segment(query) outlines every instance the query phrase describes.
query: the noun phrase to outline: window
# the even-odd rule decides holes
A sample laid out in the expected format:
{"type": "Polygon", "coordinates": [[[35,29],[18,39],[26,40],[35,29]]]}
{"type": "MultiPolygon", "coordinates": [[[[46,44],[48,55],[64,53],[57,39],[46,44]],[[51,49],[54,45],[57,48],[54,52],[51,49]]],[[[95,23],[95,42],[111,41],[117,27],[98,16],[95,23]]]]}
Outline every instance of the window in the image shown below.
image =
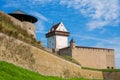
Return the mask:
{"type": "Polygon", "coordinates": [[[111,68],[109,67],[108,65],[107,69],[111,68]]]}
{"type": "Polygon", "coordinates": [[[111,69],[114,69],[114,67],[111,67],[111,69]]]}

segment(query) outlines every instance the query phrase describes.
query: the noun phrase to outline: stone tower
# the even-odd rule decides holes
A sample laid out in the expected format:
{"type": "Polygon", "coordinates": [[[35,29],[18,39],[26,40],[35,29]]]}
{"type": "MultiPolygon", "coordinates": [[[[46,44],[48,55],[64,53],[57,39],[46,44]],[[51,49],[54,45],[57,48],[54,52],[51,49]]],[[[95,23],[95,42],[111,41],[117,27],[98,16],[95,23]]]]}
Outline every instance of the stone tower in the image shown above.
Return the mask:
{"type": "Polygon", "coordinates": [[[23,12],[19,10],[18,10],[14,12],[9,14],[11,16],[17,19],[22,22],[22,28],[27,31],[28,34],[33,36],[35,39],[35,27],[34,23],[37,22],[37,18],[36,18],[33,16],[26,14],[23,12]]]}
{"type": "Polygon", "coordinates": [[[62,48],[67,47],[68,47],[68,37],[70,33],[69,33],[65,27],[62,22],[58,22],[60,23],[53,25],[53,26],[46,35],[47,39],[47,47],[56,51],[62,48]]]}
{"type": "Polygon", "coordinates": [[[76,45],[74,39],[72,38],[70,42],[70,48],[72,49],[76,47],[76,45]]]}

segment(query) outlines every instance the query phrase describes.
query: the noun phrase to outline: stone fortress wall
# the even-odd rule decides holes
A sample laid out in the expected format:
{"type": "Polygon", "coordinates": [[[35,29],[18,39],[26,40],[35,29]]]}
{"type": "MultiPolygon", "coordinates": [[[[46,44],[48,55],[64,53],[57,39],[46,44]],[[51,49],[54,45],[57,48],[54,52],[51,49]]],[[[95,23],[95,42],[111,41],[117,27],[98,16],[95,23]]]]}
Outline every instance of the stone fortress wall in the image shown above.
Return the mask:
{"type": "MultiPolygon", "coordinates": [[[[92,79],[113,80],[119,80],[120,74],[120,72],[105,72],[88,70],[82,69],[81,66],[79,66],[77,65],[62,59],[45,51],[32,46],[23,42],[8,36],[1,33],[0,34],[0,60],[9,62],[23,67],[40,73],[44,75],[54,76],[67,77],[84,77],[92,79]],[[22,54],[21,52],[22,50],[22,54]]],[[[102,49],[88,48],[73,46],[74,47],[70,47],[72,46],[61,49],[60,50],[59,54],[65,54],[73,57],[77,59],[79,60],[77,61],[82,61],[80,63],[84,62],[86,65],[91,66],[91,65],[97,67],[98,69],[98,62],[100,66],[101,67],[114,68],[114,50],[112,49],[102,49]],[[103,59],[103,63],[101,60],[101,62],[98,60],[103,59]],[[87,59],[82,59],[83,57],[87,59]],[[81,58],[78,58],[79,57],[81,58]]],[[[30,29],[31,30],[36,29],[32,27],[35,26],[27,22],[22,22],[8,15],[7,14],[9,20],[13,22],[13,24],[17,25],[26,30],[30,29]],[[29,26],[30,24],[31,26],[26,28],[26,26],[29,26]]],[[[1,15],[5,16],[6,14],[2,12],[0,12],[0,16],[1,15]]],[[[33,31],[28,32],[30,35],[32,32],[33,31]]]]}
{"type": "Polygon", "coordinates": [[[6,61],[17,65],[28,69],[39,73],[43,75],[51,76],[68,77],[66,78],[71,77],[83,77],[93,79],[93,78],[96,79],[103,79],[103,76],[101,71],[94,71],[81,69],[81,66],[78,65],[71,62],[65,60],[59,57],[49,53],[43,50],[32,46],[21,41],[14,38],[8,36],[2,33],[0,33],[0,61],[6,61]]]}
{"type": "Polygon", "coordinates": [[[66,55],[70,56],[74,59],[79,62],[80,65],[81,63],[81,66],[86,67],[100,69],[108,69],[106,68],[111,69],[115,68],[115,64],[114,61],[115,63],[114,58],[114,50],[112,49],[105,49],[99,48],[85,47],[76,46],[72,48],[71,47],[67,47],[67,48],[60,49],[58,54],[61,55],[66,55]]]}
{"type": "Polygon", "coordinates": [[[114,50],[103,49],[89,48],[80,47],[76,48],[73,48],[72,51],[72,57],[78,61],[82,66],[93,68],[103,69],[107,69],[107,68],[111,69],[115,67],[114,62],[114,50]]]}
{"type": "Polygon", "coordinates": [[[35,25],[32,23],[25,21],[22,22],[24,28],[25,28],[26,31],[27,29],[28,34],[33,35],[31,36],[35,37],[35,25]]]}
{"type": "MultiPolygon", "coordinates": [[[[67,77],[83,77],[91,79],[106,80],[119,80],[120,74],[120,72],[105,72],[97,71],[82,69],[81,66],[79,66],[75,64],[60,58],[45,51],[32,46],[21,41],[14,38],[8,36],[2,33],[0,33],[0,61],[6,61],[20,66],[24,68],[31,69],[29,70],[35,71],[41,74],[51,76],[67,77]]],[[[70,48],[69,49],[70,51],[70,48]]]]}
{"type": "Polygon", "coordinates": [[[25,30],[26,30],[29,35],[33,35],[34,39],[35,37],[35,25],[32,23],[25,21],[23,21],[23,22],[9,15],[2,12],[0,12],[0,15],[5,16],[7,16],[10,21],[15,25],[20,27],[25,30]]]}

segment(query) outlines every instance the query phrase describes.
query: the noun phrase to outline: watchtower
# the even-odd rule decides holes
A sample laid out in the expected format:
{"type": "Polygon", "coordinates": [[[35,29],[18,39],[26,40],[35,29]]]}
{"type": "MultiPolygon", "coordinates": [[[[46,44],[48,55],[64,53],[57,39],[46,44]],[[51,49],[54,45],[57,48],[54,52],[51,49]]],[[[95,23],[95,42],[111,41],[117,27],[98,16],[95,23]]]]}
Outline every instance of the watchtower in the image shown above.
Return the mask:
{"type": "Polygon", "coordinates": [[[65,27],[62,22],[60,22],[54,25],[53,26],[46,35],[47,39],[47,47],[51,49],[54,49],[56,51],[62,48],[67,47],[68,47],[68,37],[70,33],[69,33],[65,27]]]}
{"type": "Polygon", "coordinates": [[[18,10],[14,12],[9,14],[11,16],[21,21],[23,26],[23,30],[24,28],[28,33],[28,34],[33,36],[35,39],[35,27],[34,23],[37,22],[37,18],[36,18],[33,16],[26,14],[23,12],[19,10],[18,10]]]}
{"type": "Polygon", "coordinates": [[[76,47],[76,44],[73,38],[72,38],[70,42],[70,48],[72,49],[76,47]]]}

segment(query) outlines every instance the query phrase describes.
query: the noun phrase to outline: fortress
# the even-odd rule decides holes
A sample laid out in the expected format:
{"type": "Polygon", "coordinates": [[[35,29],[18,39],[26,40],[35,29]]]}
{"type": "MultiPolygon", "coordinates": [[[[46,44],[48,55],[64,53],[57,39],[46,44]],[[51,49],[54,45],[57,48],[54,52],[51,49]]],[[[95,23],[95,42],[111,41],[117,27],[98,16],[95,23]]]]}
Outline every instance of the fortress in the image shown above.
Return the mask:
{"type": "Polygon", "coordinates": [[[70,56],[81,64],[81,66],[86,67],[100,69],[113,69],[115,68],[114,53],[114,49],[100,48],[92,47],[76,46],[76,44],[73,38],[70,42],[70,44],[68,47],[68,38],[70,33],[69,33],[61,21],[60,23],[53,25],[53,26],[46,35],[47,39],[47,47],[51,49],[56,52],[57,52],[58,55],[65,55],[70,56]]]}
{"type": "MultiPolygon", "coordinates": [[[[41,48],[43,49],[34,46],[32,43],[27,43],[28,40],[26,41],[17,38],[13,36],[13,37],[7,34],[5,33],[7,32],[1,32],[0,35],[1,41],[0,39],[1,44],[0,49],[0,60],[6,61],[17,65],[34,71],[44,75],[54,76],[65,77],[82,77],[92,79],[111,80],[119,80],[120,74],[120,72],[116,72],[114,68],[115,68],[114,53],[114,49],[101,48],[93,47],[77,46],[74,39],[71,39],[71,41],[68,41],[68,38],[70,34],[67,30],[62,22],[60,22],[56,24],[52,26],[52,27],[46,35],[47,41],[47,46],[48,50],[54,52],[58,54],[56,55],[63,55],[71,57],[77,61],[80,65],[78,65],[69,61],[65,60],[62,58],[58,56],[54,55],[49,52],[45,50],[47,48],[41,48]],[[101,69],[114,69],[109,71],[107,71],[107,72],[103,70],[101,72],[101,69]],[[90,68],[97,68],[94,70],[88,68],[90,68]],[[82,68],[82,67],[86,67],[87,68],[82,68]]],[[[21,33],[26,30],[25,34],[33,35],[28,37],[34,37],[34,38],[30,39],[33,40],[33,44],[34,43],[35,35],[35,27],[34,23],[37,22],[37,18],[36,18],[33,16],[26,14],[21,11],[17,11],[9,14],[5,14],[4,12],[0,11],[0,28],[3,27],[0,30],[4,30],[7,26],[7,29],[12,30],[10,29],[14,28],[13,30],[14,32],[15,27],[21,27],[16,29],[18,30],[17,31],[21,28],[23,29],[25,29],[18,33],[21,33]]]]}
{"type": "MultiPolygon", "coordinates": [[[[58,55],[66,55],[71,57],[81,64],[81,66],[85,67],[101,69],[111,69],[115,68],[114,53],[114,49],[101,48],[91,47],[80,46],[76,46],[76,44],[73,38],[70,42],[70,45],[68,45],[68,38],[70,34],[65,27],[62,22],[59,22],[59,23],[52,26],[52,27],[46,35],[47,39],[47,48],[51,49],[52,50],[54,51],[52,52],[57,52],[58,55]]],[[[26,14],[21,11],[19,11],[19,10],[9,14],[8,17],[10,17],[11,21],[16,25],[19,25],[22,29],[26,30],[28,34],[33,36],[35,39],[35,27],[34,23],[37,22],[37,18],[34,17],[30,15],[26,14]]]]}
{"type": "MultiPolygon", "coordinates": [[[[76,44],[73,38],[70,42],[70,45],[68,45],[68,38],[70,34],[65,27],[62,22],[58,22],[60,23],[53,25],[53,26],[46,35],[47,39],[47,48],[51,49],[52,50],[54,51],[52,52],[57,52],[58,55],[66,55],[71,57],[81,64],[81,66],[85,67],[101,69],[111,69],[115,68],[114,53],[114,49],[99,48],[93,47],[76,46],[76,44]]],[[[10,17],[11,21],[15,24],[20,26],[22,29],[26,30],[28,34],[33,36],[35,39],[35,27],[34,23],[37,22],[37,18],[36,18],[33,16],[26,14],[23,12],[19,10],[17,11],[16,11],[12,13],[10,13],[8,17],[10,17]]]]}

